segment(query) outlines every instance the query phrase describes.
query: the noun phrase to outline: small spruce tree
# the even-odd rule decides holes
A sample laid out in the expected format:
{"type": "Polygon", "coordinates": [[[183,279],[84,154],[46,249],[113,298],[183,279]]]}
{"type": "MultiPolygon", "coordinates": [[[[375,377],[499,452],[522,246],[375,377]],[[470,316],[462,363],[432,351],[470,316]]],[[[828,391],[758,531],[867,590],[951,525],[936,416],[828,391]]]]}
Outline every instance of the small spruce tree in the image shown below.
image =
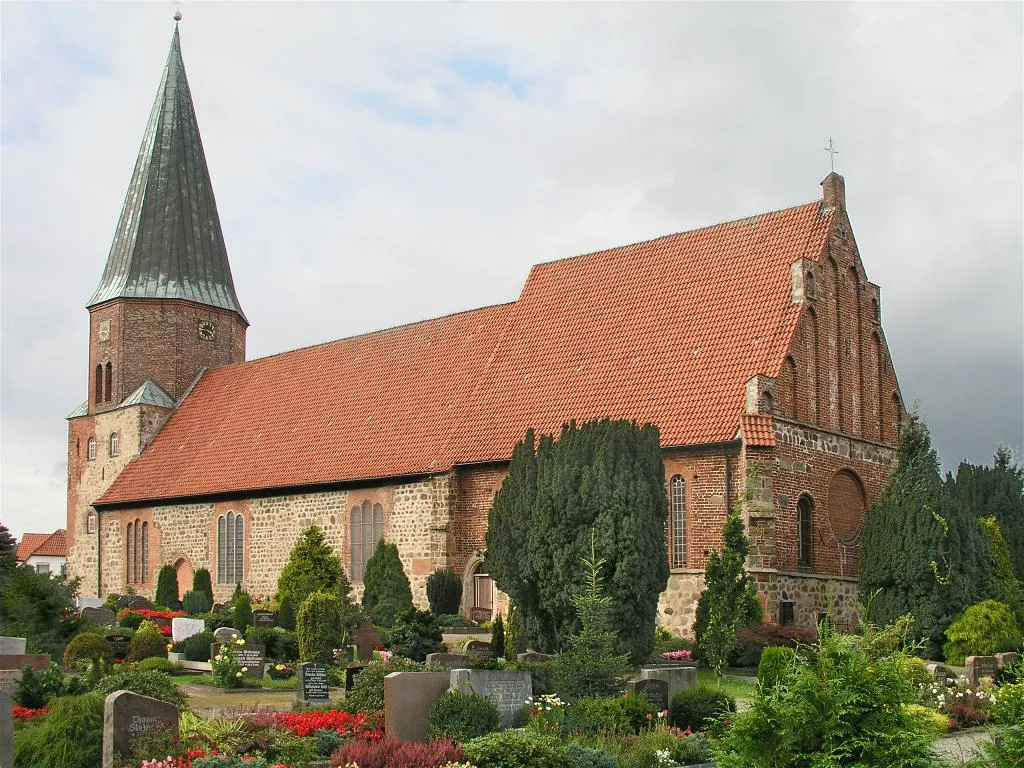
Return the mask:
{"type": "MultiPolygon", "coordinates": [[[[307,528],[292,549],[289,560],[279,576],[277,585],[278,623],[286,629],[294,629],[298,607],[315,591],[336,591],[339,584],[347,584],[339,557],[329,545],[322,529],[314,524],[307,528]]],[[[345,599],[349,599],[346,590],[345,599]]]]}
{"type": "Polygon", "coordinates": [[[214,597],[210,572],[207,568],[201,567],[194,572],[193,580],[192,591],[205,592],[209,599],[210,607],[214,602],[214,597]]]}
{"type": "Polygon", "coordinates": [[[497,614],[492,626],[492,631],[491,648],[495,658],[505,658],[505,634],[504,623],[501,614],[497,614]]]}
{"type": "Polygon", "coordinates": [[[314,592],[308,596],[300,606],[297,617],[297,631],[300,659],[307,662],[330,663],[333,659],[333,648],[340,647],[344,630],[341,613],[341,601],[336,594],[325,592],[314,592]]]}
{"type": "Polygon", "coordinates": [[[520,643],[521,633],[519,624],[520,620],[516,606],[515,601],[510,599],[508,605],[507,617],[505,621],[505,646],[503,655],[508,660],[515,660],[520,652],[520,643]]]}
{"type": "Polygon", "coordinates": [[[177,607],[179,603],[178,596],[179,595],[176,569],[171,565],[165,565],[160,568],[158,576],[157,585],[154,601],[156,605],[173,609],[177,607]]]}
{"type": "Polygon", "coordinates": [[[251,598],[245,591],[241,591],[233,600],[231,605],[232,619],[235,628],[244,633],[248,627],[252,625],[253,621],[251,602],[251,598]]]}
{"type": "Polygon", "coordinates": [[[362,604],[366,614],[377,626],[388,627],[393,626],[396,618],[413,609],[411,589],[410,583],[404,571],[396,545],[382,540],[367,562],[364,577],[364,590],[362,604]]]}

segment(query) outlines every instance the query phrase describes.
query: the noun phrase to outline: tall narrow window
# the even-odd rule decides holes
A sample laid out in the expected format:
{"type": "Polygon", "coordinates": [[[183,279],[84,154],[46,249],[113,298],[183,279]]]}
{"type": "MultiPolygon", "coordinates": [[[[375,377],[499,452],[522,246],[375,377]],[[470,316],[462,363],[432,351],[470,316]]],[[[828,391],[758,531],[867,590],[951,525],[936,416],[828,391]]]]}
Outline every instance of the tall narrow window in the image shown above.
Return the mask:
{"type": "Polygon", "coordinates": [[[134,524],[130,522],[127,524],[126,533],[126,581],[129,583],[135,583],[134,570],[135,551],[134,524]]]}
{"type": "Polygon", "coordinates": [[[383,507],[379,504],[372,504],[367,499],[362,505],[353,507],[351,511],[350,528],[351,554],[351,577],[353,582],[361,582],[364,576],[366,564],[375,551],[377,545],[383,537],[383,507]]]}
{"type": "Polygon", "coordinates": [[[669,540],[670,548],[670,567],[675,568],[685,567],[686,563],[686,488],[684,479],[677,475],[672,477],[670,485],[670,536],[669,540]]]}
{"type": "Polygon", "coordinates": [[[104,402],[110,402],[112,395],[112,364],[108,361],[105,365],[104,386],[104,402]]]}
{"type": "Polygon", "coordinates": [[[95,368],[94,395],[95,404],[99,404],[102,402],[103,394],[103,370],[102,365],[97,364],[95,368]]]}
{"type": "Polygon", "coordinates": [[[136,519],[134,526],[134,556],[132,565],[133,571],[133,582],[137,583],[141,582],[141,570],[142,540],[140,520],[136,519]]]}
{"type": "Polygon", "coordinates": [[[831,267],[834,295],[834,311],[833,320],[834,340],[836,352],[836,405],[837,431],[843,432],[845,423],[845,408],[843,346],[841,296],[842,274],[837,263],[830,256],[829,263],[831,267]]]}
{"type": "Polygon", "coordinates": [[[810,568],[812,564],[812,539],[813,529],[812,525],[813,509],[810,497],[802,496],[799,500],[797,509],[798,515],[798,566],[803,569],[810,568]]]}
{"type": "Polygon", "coordinates": [[[902,408],[900,403],[899,396],[893,392],[892,397],[893,421],[895,428],[895,433],[893,442],[899,442],[901,436],[903,416],[902,408]]]}
{"type": "Polygon", "coordinates": [[[119,456],[119,437],[118,433],[114,432],[110,436],[109,448],[110,456],[119,456]]]}
{"type": "Polygon", "coordinates": [[[139,558],[140,562],[140,567],[139,582],[144,583],[148,581],[149,567],[149,529],[148,522],[144,522],[141,527],[142,529],[141,554],[139,558]]]}
{"type": "Polygon", "coordinates": [[[800,419],[800,410],[798,396],[798,391],[797,368],[795,360],[791,355],[786,358],[786,369],[788,377],[788,392],[790,411],[790,415],[795,419],[800,419]]]}
{"type": "Polygon", "coordinates": [[[217,546],[218,560],[217,571],[219,584],[235,584],[243,581],[244,533],[244,517],[231,511],[225,515],[219,517],[217,523],[217,532],[218,542],[217,546]]]}
{"type": "Polygon", "coordinates": [[[96,532],[96,524],[97,520],[95,512],[90,511],[87,516],[86,526],[86,530],[87,534],[92,534],[96,532]]]}
{"type": "Polygon", "coordinates": [[[94,437],[90,437],[88,443],[87,450],[88,460],[92,461],[96,459],[96,440],[94,437]]]}

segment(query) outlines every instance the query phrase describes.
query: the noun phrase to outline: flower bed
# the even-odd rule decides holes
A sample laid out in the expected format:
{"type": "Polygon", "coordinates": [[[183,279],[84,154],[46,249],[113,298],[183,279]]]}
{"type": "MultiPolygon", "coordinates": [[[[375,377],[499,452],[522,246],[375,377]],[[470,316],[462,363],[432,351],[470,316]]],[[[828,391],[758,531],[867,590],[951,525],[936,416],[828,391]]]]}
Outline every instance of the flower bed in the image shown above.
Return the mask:
{"type": "Polygon", "coordinates": [[[160,633],[167,637],[172,637],[171,619],[178,617],[187,616],[186,612],[182,611],[162,611],[147,609],[124,609],[117,615],[119,621],[130,615],[136,615],[140,616],[145,620],[161,620],[155,622],[160,633]]]}

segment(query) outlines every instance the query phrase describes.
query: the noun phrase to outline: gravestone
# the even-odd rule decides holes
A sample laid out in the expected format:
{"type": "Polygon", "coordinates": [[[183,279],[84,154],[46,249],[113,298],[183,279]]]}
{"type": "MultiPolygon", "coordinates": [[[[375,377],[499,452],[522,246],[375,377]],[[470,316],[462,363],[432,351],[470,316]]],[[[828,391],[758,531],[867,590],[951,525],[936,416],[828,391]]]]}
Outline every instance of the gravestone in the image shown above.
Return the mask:
{"type": "Polygon", "coordinates": [[[931,675],[933,680],[942,687],[946,687],[949,676],[947,670],[944,665],[937,663],[926,663],[926,668],[931,675]]]}
{"type": "Polygon", "coordinates": [[[174,617],[171,623],[173,641],[178,642],[205,631],[205,621],[201,619],[197,619],[184,617],[174,617]]]}
{"type": "Polygon", "coordinates": [[[432,704],[448,690],[450,681],[449,672],[394,672],[387,675],[384,680],[385,724],[385,736],[406,741],[426,741],[428,712],[432,704]]]}
{"type": "Polygon", "coordinates": [[[76,608],[80,610],[88,607],[101,608],[105,606],[105,599],[101,597],[86,597],[78,596],[75,601],[76,608]]]}
{"type": "Polygon", "coordinates": [[[114,657],[123,659],[130,653],[130,637],[124,635],[111,633],[104,636],[104,638],[111,647],[114,657]]]}
{"type": "Polygon", "coordinates": [[[464,649],[466,654],[473,656],[479,659],[492,659],[496,657],[490,642],[478,640],[472,640],[467,642],[464,649]]]}
{"type": "Polygon", "coordinates": [[[983,677],[988,677],[994,681],[997,678],[998,670],[995,656],[967,656],[965,663],[966,670],[965,676],[969,684],[977,685],[983,677]]]}
{"type": "Polygon", "coordinates": [[[0,768],[13,768],[13,733],[12,700],[9,694],[0,690],[0,768]]]}
{"type": "Polygon", "coordinates": [[[555,656],[534,651],[529,650],[526,652],[517,654],[517,661],[523,663],[544,663],[553,660],[555,656]]]}
{"type": "Polygon", "coordinates": [[[276,625],[276,617],[274,613],[260,610],[262,611],[254,611],[252,615],[253,619],[253,626],[259,628],[274,628],[276,625]]]}
{"type": "Polygon", "coordinates": [[[104,703],[103,748],[102,768],[114,768],[122,763],[120,758],[133,758],[131,743],[141,737],[151,737],[168,731],[174,736],[178,736],[179,716],[177,707],[162,701],[127,691],[117,691],[107,696],[104,703]]]}
{"type": "Polygon", "coordinates": [[[345,675],[345,691],[348,692],[354,688],[355,680],[358,676],[365,668],[364,666],[352,666],[346,668],[345,675]]]}
{"type": "Polygon", "coordinates": [[[220,603],[214,603],[211,609],[212,612],[226,612],[229,610],[230,606],[226,604],[220,603]]]}
{"type": "MultiPolygon", "coordinates": [[[[233,642],[231,647],[234,647],[239,665],[244,668],[243,674],[247,677],[258,679],[263,679],[265,672],[265,645],[249,644],[238,645],[233,642]]],[[[223,643],[212,643],[210,655],[212,661],[219,652],[223,643]]]]}
{"type": "Polygon", "coordinates": [[[426,655],[426,663],[440,666],[448,670],[469,668],[471,657],[467,655],[460,654],[438,653],[432,653],[426,655]]]}
{"type": "Polygon", "coordinates": [[[0,636],[0,655],[26,655],[26,638],[0,636]]]}
{"type": "Polygon", "coordinates": [[[372,659],[374,647],[382,642],[380,636],[373,627],[372,622],[368,621],[364,621],[353,633],[354,644],[357,649],[357,661],[368,661],[372,659]]]}
{"type": "Polygon", "coordinates": [[[1010,664],[1015,663],[1019,655],[1015,652],[1005,652],[1001,653],[995,654],[997,669],[1001,671],[1004,668],[1010,664]]]}
{"type": "Polygon", "coordinates": [[[83,623],[87,626],[101,625],[106,626],[112,626],[116,624],[117,620],[116,613],[112,610],[104,608],[85,607],[81,611],[80,616],[83,623]]]}
{"type": "Polygon", "coordinates": [[[116,607],[117,612],[124,610],[138,610],[142,609],[149,610],[154,610],[155,606],[151,601],[139,595],[124,595],[117,600],[116,607]]]}
{"type": "Polygon", "coordinates": [[[655,678],[635,680],[627,682],[626,687],[627,691],[646,698],[660,713],[669,709],[669,685],[667,681],[655,678]]]}
{"type": "Polygon", "coordinates": [[[327,669],[324,664],[317,662],[309,662],[298,665],[296,672],[297,676],[297,702],[303,706],[322,706],[330,704],[327,669]]]}
{"type": "Polygon", "coordinates": [[[228,642],[242,638],[243,634],[236,629],[229,627],[221,627],[214,631],[214,640],[220,643],[228,642]]]}
{"type": "Polygon", "coordinates": [[[640,669],[642,679],[660,679],[668,683],[668,692],[669,702],[679,692],[697,687],[697,671],[696,666],[670,665],[672,666],[658,666],[644,667],[640,669]]]}
{"type": "Polygon", "coordinates": [[[165,628],[169,630],[172,628],[172,619],[168,617],[164,616],[153,616],[148,620],[155,624],[158,628],[165,628]]]}
{"type": "Polygon", "coordinates": [[[27,654],[17,655],[12,654],[8,655],[0,655],[0,670],[23,670],[26,666],[38,671],[49,668],[51,664],[51,657],[47,654],[27,654]]]}
{"type": "Polygon", "coordinates": [[[530,672],[465,669],[457,669],[450,672],[450,684],[452,689],[470,690],[493,701],[497,705],[502,717],[502,726],[506,728],[513,727],[518,713],[532,694],[532,682],[530,672]]]}
{"type": "Polygon", "coordinates": [[[473,622],[482,623],[491,619],[491,609],[483,608],[475,608],[471,610],[471,615],[470,617],[473,622]]]}

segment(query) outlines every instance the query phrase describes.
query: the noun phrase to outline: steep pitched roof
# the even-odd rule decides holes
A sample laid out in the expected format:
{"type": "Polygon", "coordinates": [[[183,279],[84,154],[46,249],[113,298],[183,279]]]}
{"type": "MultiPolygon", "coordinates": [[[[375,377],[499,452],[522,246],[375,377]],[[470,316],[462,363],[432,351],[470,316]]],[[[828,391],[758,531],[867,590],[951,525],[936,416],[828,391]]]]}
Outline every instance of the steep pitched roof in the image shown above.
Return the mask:
{"type": "Polygon", "coordinates": [[[25,533],[19,543],[16,553],[16,562],[24,562],[31,556],[44,556],[67,557],[66,529],[59,529],[50,534],[25,533]]]}
{"type": "Polygon", "coordinates": [[[791,301],[791,264],[800,257],[819,258],[832,222],[833,209],[815,203],[534,267],[518,301],[343,340],[205,373],[153,442],[96,503],[103,505],[440,472],[460,463],[507,460],[528,426],[549,433],[569,419],[629,418],[658,425],[665,446],[732,440],[744,408],[745,382],[756,374],[777,375],[801,309],[791,301]]]}
{"type": "Polygon", "coordinates": [[[92,306],[116,298],[145,298],[182,299],[235,312],[245,320],[235,292],[222,230],[183,61],[176,26],[162,79],[150,116],[103,276],[87,306],[92,306]]]}
{"type": "Polygon", "coordinates": [[[119,407],[134,405],[155,405],[167,408],[173,408],[175,404],[174,399],[156,382],[152,379],[147,379],[143,384],[131,393],[120,403],[119,407]]]}
{"type": "Polygon", "coordinates": [[[768,447],[776,445],[773,418],[767,415],[753,414],[745,414],[740,417],[740,428],[744,441],[749,446],[768,447]]]}

